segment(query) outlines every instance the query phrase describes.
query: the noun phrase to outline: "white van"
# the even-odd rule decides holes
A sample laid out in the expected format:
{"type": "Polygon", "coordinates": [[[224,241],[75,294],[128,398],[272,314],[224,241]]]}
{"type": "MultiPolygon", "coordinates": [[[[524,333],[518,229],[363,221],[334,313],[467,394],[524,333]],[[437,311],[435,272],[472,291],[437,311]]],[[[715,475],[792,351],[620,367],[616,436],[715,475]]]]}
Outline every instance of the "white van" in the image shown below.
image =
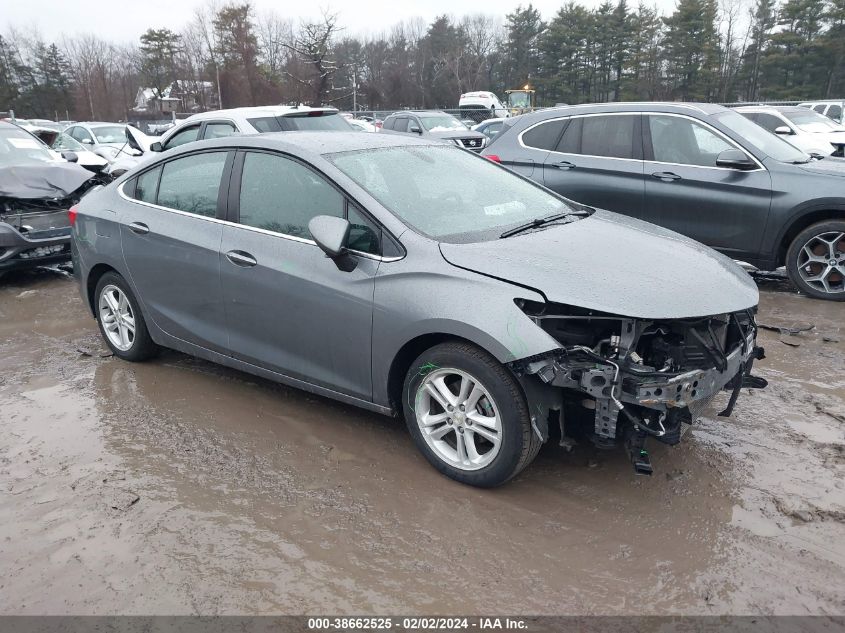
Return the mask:
{"type": "Polygon", "coordinates": [[[484,118],[502,118],[510,116],[509,110],[502,103],[494,93],[486,91],[478,91],[461,94],[458,106],[462,113],[466,112],[470,113],[474,110],[488,110],[489,116],[484,118]]]}

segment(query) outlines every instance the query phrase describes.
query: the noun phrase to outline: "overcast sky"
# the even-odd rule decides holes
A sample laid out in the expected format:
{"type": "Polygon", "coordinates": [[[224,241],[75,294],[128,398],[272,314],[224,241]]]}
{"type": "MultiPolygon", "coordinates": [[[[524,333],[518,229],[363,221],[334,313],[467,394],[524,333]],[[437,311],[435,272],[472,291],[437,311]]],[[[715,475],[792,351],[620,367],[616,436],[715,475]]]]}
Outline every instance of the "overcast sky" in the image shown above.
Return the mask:
{"type": "MultiPolygon", "coordinates": [[[[0,0],[0,31],[5,31],[11,26],[22,29],[36,26],[47,39],[60,39],[64,35],[89,32],[115,42],[134,41],[149,27],[167,27],[178,32],[191,18],[195,8],[205,3],[201,0],[0,0]]],[[[395,23],[411,17],[420,16],[429,22],[436,16],[444,13],[456,16],[472,13],[483,13],[502,17],[518,5],[520,0],[424,0],[416,2],[405,0],[367,0],[322,2],[318,0],[253,0],[253,4],[258,12],[269,9],[293,18],[318,16],[320,7],[327,7],[340,15],[340,21],[348,34],[378,33],[386,30],[395,23]]],[[[550,19],[566,0],[534,0],[533,5],[539,9],[545,19],[550,19]]],[[[675,0],[650,0],[647,4],[654,4],[665,13],[672,12],[675,0]]],[[[584,6],[596,7],[602,0],[580,0],[584,6]]],[[[636,0],[629,0],[629,6],[636,7],[636,0]]]]}

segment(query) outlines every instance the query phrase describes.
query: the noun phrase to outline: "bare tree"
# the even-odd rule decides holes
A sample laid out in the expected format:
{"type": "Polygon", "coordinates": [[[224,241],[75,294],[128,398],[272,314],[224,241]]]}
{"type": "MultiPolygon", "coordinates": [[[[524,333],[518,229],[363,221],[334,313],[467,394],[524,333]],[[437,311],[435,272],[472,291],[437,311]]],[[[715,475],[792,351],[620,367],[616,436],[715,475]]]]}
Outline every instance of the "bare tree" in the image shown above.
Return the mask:
{"type": "Polygon", "coordinates": [[[308,21],[302,22],[293,42],[289,44],[282,44],[287,48],[310,70],[311,77],[303,77],[298,73],[287,71],[286,75],[298,83],[312,87],[313,105],[318,105],[328,98],[332,77],[338,69],[338,64],[333,55],[332,45],[334,37],[342,30],[338,25],[337,14],[323,12],[321,19],[317,21],[308,21]]]}

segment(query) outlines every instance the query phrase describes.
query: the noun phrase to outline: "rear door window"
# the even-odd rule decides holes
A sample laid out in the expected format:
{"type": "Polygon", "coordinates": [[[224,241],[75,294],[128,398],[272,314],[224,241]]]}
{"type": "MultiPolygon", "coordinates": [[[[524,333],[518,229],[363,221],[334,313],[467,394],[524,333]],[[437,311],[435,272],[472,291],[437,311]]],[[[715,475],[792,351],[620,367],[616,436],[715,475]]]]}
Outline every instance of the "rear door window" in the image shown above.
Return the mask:
{"type": "Polygon", "coordinates": [[[221,181],[228,152],[205,152],[182,157],[165,163],[161,176],[157,200],[159,205],[207,217],[214,217],[217,212],[217,204],[221,181]]]}
{"type": "Polygon", "coordinates": [[[819,113],[824,113],[825,108],[827,104],[818,104],[813,107],[813,110],[819,113]]]}
{"type": "Polygon", "coordinates": [[[212,122],[206,123],[203,135],[203,139],[210,139],[228,137],[237,133],[236,127],[231,122],[212,122]]]}
{"type": "Polygon", "coordinates": [[[835,104],[830,106],[825,115],[838,122],[841,120],[842,114],[842,106],[835,104]]]}
{"type": "Polygon", "coordinates": [[[580,153],[584,155],[630,159],[634,158],[635,117],[630,115],[614,115],[612,116],[594,116],[584,117],[582,121],[581,146],[580,153]]]}
{"type": "Polygon", "coordinates": [[[160,166],[138,176],[136,180],[134,195],[133,197],[137,200],[149,203],[155,203],[158,186],[159,178],[162,170],[160,166]]]}

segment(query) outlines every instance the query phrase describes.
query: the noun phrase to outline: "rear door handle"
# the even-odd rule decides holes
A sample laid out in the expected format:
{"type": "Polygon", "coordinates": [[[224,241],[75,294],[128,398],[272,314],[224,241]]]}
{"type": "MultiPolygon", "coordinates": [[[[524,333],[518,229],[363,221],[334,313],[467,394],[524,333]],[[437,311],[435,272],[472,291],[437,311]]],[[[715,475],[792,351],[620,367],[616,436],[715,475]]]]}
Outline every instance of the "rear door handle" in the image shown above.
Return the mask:
{"type": "Polygon", "coordinates": [[[576,165],[568,161],[562,161],[554,163],[555,167],[562,170],[567,170],[572,169],[576,167],[576,165]]]}
{"type": "Polygon", "coordinates": [[[234,264],[241,267],[252,267],[257,265],[257,260],[250,254],[243,251],[234,250],[226,253],[226,257],[234,264]]]}
{"type": "Polygon", "coordinates": [[[128,227],[131,231],[137,234],[148,234],[150,231],[149,227],[145,224],[140,222],[133,222],[128,225],[128,227]]]}
{"type": "Polygon", "coordinates": [[[672,172],[655,172],[650,175],[654,178],[659,179],[665,181],[672,181],[681,179],[682,177],[672,172]]]}

